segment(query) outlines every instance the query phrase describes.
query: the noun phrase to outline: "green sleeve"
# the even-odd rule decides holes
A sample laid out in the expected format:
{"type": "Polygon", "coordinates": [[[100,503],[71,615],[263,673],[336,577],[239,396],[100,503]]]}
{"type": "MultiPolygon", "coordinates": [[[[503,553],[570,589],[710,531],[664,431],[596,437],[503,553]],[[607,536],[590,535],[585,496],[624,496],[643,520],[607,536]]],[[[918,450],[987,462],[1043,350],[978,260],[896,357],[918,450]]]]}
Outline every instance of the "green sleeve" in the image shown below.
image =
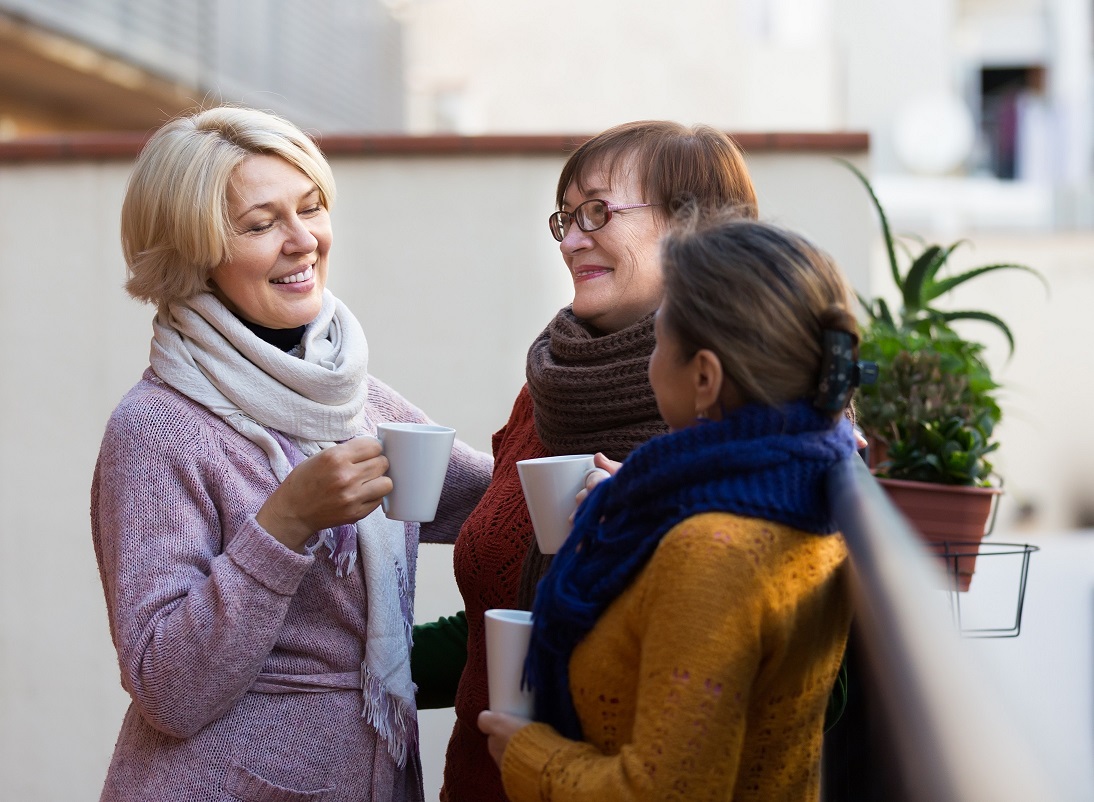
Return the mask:
{"type": "Polygon", "coordinates": [[[454,615],[441,618],[433,622],[413,626],[413,646],[411,654],[411,664],[412,678],[417,686],[416,700],[418,709],[433,709],[453,706],[457,688],[467,656],[467,620],[463,610],[454,615]]]}

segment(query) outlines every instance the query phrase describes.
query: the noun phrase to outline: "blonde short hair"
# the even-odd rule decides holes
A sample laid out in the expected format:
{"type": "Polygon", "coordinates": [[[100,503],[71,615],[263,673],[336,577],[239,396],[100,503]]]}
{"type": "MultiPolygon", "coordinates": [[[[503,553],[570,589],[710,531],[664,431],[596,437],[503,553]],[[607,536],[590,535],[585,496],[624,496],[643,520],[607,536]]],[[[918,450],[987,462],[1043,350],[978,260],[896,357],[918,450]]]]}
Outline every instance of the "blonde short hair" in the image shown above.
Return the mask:
{"type": "Polygon", "coordinates": [[[121,242],[128,270],[127,292],[136,299],[162,306],[208,290],[211,271],[230,257],[233,228],[229,216],[228,188],[235,170],[248,156],[259,154],[277,155],[304,172],[318,187],[324,207],[331,208],[335,192],[332,169],[313,140],[293,124],[272,113],[244,107],[220,106],[177,118],[162,126],[143,147],[131,174],[121,212],[121,242]]]}

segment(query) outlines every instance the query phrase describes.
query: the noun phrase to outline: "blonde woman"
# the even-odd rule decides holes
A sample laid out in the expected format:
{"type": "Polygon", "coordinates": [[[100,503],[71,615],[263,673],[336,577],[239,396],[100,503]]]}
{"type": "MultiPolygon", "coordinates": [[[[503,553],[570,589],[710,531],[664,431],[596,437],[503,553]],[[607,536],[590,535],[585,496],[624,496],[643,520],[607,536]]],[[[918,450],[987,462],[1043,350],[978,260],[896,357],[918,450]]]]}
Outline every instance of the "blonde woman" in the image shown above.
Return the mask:
{"type": "Polygon", "coordinates": [[[122,238],[132,296],[156,306],[149,368],[114,410],[106,426],[92,487],[91,512],[93,537],[124,687],[131,697],[102,794],[103,800],[263,800],[267,802],[420,800],[423,795],[409,654],[418,538],[451,542],[488,483],[491,458],[455,443],[436,522],[422,525],[387,520],[378,505],[392,486],[375,432],[384,421],[428,422],[424,413],[368,372],[366,338],[352,312],[326,289],[333,240],[329,214],[335,191],[331,170],[313,141],[280,117],[251,109],[221,106],[172,121],[153,135],[136,162],[122,208],[122,238]]]}

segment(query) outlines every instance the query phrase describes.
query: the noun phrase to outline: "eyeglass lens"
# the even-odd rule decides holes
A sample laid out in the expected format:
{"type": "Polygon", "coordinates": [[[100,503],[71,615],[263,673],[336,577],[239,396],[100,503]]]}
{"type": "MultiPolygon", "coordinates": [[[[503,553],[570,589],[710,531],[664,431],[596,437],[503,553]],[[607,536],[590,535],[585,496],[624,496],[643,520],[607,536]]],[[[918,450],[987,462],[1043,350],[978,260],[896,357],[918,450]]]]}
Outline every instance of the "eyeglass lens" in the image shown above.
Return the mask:
{"type": "Polygon", "coordinates": [[[590,232],[597,230],[605,226],[610,219],[611,213],[606,203],[598,199],[591,199],[580,204],[571,212],[560,211],[553,214],[550,219],[552,233],[557,241],[562,241],[569,229],[571,222],[575,221],[581,231],[590,232]]]}

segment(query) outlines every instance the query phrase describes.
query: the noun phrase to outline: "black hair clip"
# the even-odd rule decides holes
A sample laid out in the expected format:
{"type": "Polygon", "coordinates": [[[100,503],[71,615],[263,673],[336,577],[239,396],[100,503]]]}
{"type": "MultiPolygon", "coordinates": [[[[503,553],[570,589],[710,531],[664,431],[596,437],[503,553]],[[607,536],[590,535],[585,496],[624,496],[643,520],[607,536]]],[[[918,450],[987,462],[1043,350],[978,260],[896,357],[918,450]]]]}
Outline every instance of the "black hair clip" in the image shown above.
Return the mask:
{"type": "Polygon", "coordinates": [[[876,382],[878,374],[877,363],[855,361],[857,340],[853,334],[844,330],[824,329],[822,341],[823,354],[817,392],[813,402],[814,407],[821,411],[831,413],[839,412],[847,406],[855,387],[876,382]]]}

